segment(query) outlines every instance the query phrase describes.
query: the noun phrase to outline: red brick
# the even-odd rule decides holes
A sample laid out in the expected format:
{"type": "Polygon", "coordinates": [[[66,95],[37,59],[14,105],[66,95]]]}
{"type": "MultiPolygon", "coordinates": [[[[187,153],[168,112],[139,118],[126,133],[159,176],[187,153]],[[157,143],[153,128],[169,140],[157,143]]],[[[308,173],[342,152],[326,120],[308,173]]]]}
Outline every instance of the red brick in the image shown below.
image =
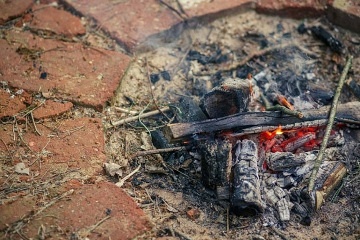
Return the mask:
{"type": "Polygon", "coordinates": [[[33,111],[33,115],[35,119],[40,119],[52,117],[57,116],[61,114],[66,112],[72,108],[73,104],[70,102],[63,103],[50,100],[46,100],[45,103],[38,108],[33,111]]]}
{"type": "MultiPolygon", "coordinates": [[[[2,231],[7,228],[7,224],[10,224],[16,221],[29,214],[33,209],[34,211],[35,202],[36,204],[35,198],[31,197],[27,196],[29,197],[24,197],[19,199],[16,201],[8,203],[2,204],[0,206],[0,231],[2,231]]],[[[0,235],[0,239],[6,239],[1,237],[1,232],[0,235]]]]}
{"type": "Polygon", "coordinates": [[[360,1],[358,0],[329,0],[328,3],[328,7],[326,11],[326,14],[329,20],[338,25],[345,28],[355,32],[360,33],[360,1]]]}
{"type": "Polygon", "coordinates": [[[278,1],[270,0],[258,0],[256,7],[256,12],[277,15],[284,17],[299,19],[307,18],[312,17],[318,17],[324,14],[325,9],[325,5],[324,0],[305,0],[301,1],[295,0],[276,0],[278,1]]]}
{"type": "Polygon", "coordinates": [[[188,4],[182,4],[182,8],[183,8],[188,17],[192,18],[197,17],[218,17],[218,15],[226,14],[230,11],[231,12],[236,12],[249,9],[254,8],[256,0],[215,0],[211,1],[203,1],[199,3],[195,3],[191,1],[188,1],[188,4]]]}
{"type": "Polygon", "coordinates": [[[19,112],[20,111],[26,108],[26,106],[23,102],[20,96],[13,96],[12,98],[11,94],[2,89],[0,89],[0,118],[7,116],[13,116],[19,112]]]}
{"type": "Polygon", "coordinates": [[[119,84],[124,72],[130,61],[130,57],[118,52],[110,51],[93,47],[87,47],[79,43],[73,43],[63,42],[51,39],[43,39],[26,32],[19,32],[9,31],[7,34],[7,40],[0,39],[0,53],[3,57],[0,61],[0,69],[2,69],[2,74],[0,77],[0,81],[7,81],[10,86],[36,92],[40,91],[48,97],[54,97],[74,102],[82,105],[91,106],[99,110],[101,110],[106,102],[112,97],[119,84]],[[43,78],[40,78],[40,73],[44,74],[43,78]]]}
{"type": "Polygon", "coordinates": [[[94,18],[102,29],[109,33],[126,47],[128,50],[133,51],[139,44],[143,42],[149,37],[169,29],[173,26],[181,22],[181,19],[170,10],[155,0],[137,1],[118,1],[116,2],[109,0],[100,1],[96,0],[66,0],[66,2],[84,15],[94,18]]]}
{"type": "Polygon", "coordinates": [[[33,4],[33,0],[13,0],[11,1],[0,1],[0,24],[2,24],[9,20],[10,20],[17,17],[21,15],[30,8],[33,4]]]}
{"type": "Polygon", "coordinates": [[[29,22],[27,25],[31,28],[37,30],[44,30],[63,35],[70,37],[77,35],[81,35],[86,33],[86,29],[81,23],[80,19],[66,11],[57,9],[46,5],[36,5],[33,9],[33,13],[32,18],[28,20],[29,22]]]}
{"type": "MultiPolygon", "coordinates": [[[[30,163],[36,163],[30,167],[31,172],[37,171],[42,174],[48,173],[49,169],[56,169],[60,168],[64,165],[71,168],[79,168],[85,174],[90,176],[98,172],[102,172],[102,166],[106,159],[104,145],[105,143],[102,128],[101,119],[81,118],[76,119],[62,120],[55,122],[48,122],[45,124],[37,124],[37,128],[40,136],[34,131],[32,127],[27,130],[25,124],[18,123],[17,128],[21,129],[23,142],[27,144],[31,151],[31,154],[26,154],[26,160],[30,163]]],[[[16,144],[13,137],[12,126],[0,128],[0,135],[7,148],[2,144],[0,144],[0,154],[3,155],[10,151],[15,157],[23,154],[29,149],[23,144],[16,144]]],[[[19,139],[17,135],[15,139],[19,139]]]]}
{"type": "Polygon", "coordinates": [[[107,182],[99,182],[98,184],[92,185],[84,185],[80,188],[76,189],[74,193],[65,199],[59,201],[44,211],[23,228],[23,234],[29,238],[37,236],[37,232],[42,223],[47,230],[50,238],[57,239],[59,237],[55,231],[52,232],[53,226],[58,226],[62,231],[62,238],[66,239],[70,239],[72,234],[93,226],[102,219],[106,217],[106,211],[108,211],[110,218],[105,221],[92,232],[88,236],[89,239],[132,239],[148,230],[152,227],[144,213],[130,197],[121,189],[115,186],[115,184],[107,182]]]}

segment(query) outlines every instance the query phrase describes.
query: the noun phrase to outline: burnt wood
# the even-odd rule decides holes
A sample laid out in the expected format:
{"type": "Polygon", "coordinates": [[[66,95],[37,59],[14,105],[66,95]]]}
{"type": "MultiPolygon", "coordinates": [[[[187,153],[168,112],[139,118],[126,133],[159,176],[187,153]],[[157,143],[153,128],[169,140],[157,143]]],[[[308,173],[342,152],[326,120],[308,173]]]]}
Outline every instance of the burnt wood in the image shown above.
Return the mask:
{"type": "MultiPolygon", "coordinates": [[[[278,111],[256,112],[244,112],[220,118],[212,119],[201,121],[186,123],[176,123],[167,125],[165,132],[169,140],[173,141],[185,138],[194,134],[203,133],[208,133],[231,129],[236,132],[241,132],[245,129],[261,126],[270,126],[287,125],[310,122],[314,121],[324,125],[327,123],[330,106],[326,106],[318,109],[304,110],[302,112],[304,117],[300,119],[294,116],[291,116],[278,111]]],[[[360,121],[360,102],[350,102],[338,105],[337,110],[336,119],[339,121],[345,121],[353,122],[358,124],[360,121]]]]}

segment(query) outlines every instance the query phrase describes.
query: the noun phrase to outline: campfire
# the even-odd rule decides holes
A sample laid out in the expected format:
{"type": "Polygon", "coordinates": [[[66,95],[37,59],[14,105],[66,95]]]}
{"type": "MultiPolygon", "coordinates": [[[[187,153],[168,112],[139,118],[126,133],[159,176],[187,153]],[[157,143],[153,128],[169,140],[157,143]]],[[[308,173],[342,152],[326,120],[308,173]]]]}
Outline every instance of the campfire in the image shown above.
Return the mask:
{"type": "MultiPolygon", "coordinates": [[[[182,140],[187,137],[192,140],[201,155],[202,167],[202,177],[204,184],[216,191],[218,199],[230,200],[232,210],[235,214],[248,216],[262,214],[269,214],[269,208],[274,209],[272,218],[282,221],[289,221],[291,208],[298,215],[303,223],[308,224],[314,210],[319,209],[325,199],[339,184],[346,173],[346,166],[340,161],[346,159],[346,154],[340,151],[345,144],[342,127],[344,124],[340,123],[331,130],[325,153],[325,161],[321,164],[319,172],[316,176],[314,192],[308,192],[306,184],[309,180],[320,146],[323,141],[328,109],[311,110],[299,112],[283,97],[279,102],[287,107],[286,113],[278,112],[243,112],[250,107],[257,109],[261,109],[251,102],[253,97],[263,95],[253,91],[261,91],[257,86],[252,86],[250,79],[226,79],[221,86],[215,88],[203,97],[200,106],[207,115],[218,118],[188,123],[182,123],[170,124],[167,129],[167,136],[173,140],[182,140]]],[[[345,122],[358,119],[360,105],[357,101],[339,106],[337,117],[345,122]]]]}
{"type": "MultiPolygon", "coordinates": [[[[200,204],[209,189],[213,194],[209,204],[214,201],[222,207],[229,208],[228,214],[247,219],[262,219],[262,225],[284,227],[293,220],[307,226],[311,224],[314,215],[329,198],[337,194],[344,178],[351,167],[347,163],[358,143],[348,133],[360,125],[360,104],[356,99],[356,88],[352,87],[354,71],[346,62],[347,46],[334,36],[332,31],[316,23],[291,25],[291,31],[263,32],[252,29],[245,23],[231,33],[245,43],[228,40],[235,46],[226,45],[226,41],[198,40],[185,47],[181,45],[187,38],[181,39],[179,47],[168,52],[162,48],[155,50],[156,54],[138,60],[138,64],[143,74],[141,79],[148,79],[148,85],[137,85],[151,92],[146,96],[138,96],[133,85],[125,86],[121,96],[114,101],[121,106],[133,106],[132,99],[127,99],[127,95],[136,96],[137,101],[150,101],[154,104],[153,109],[126,119],[116,119],[111,122],[113,127],[140,120],[136,127],[146,126],[155,149],[135,152],[130,159],[157,154],[156,159],[162,158],[160,170],[148,170],[157,173],[169,170],[177,173],[179,178],[185,177],[191,186],[178,190],[192,192],[193,180],[206,188],[197,187],[193,202],[200,204]],[[335,108],[336,91],[342,71],[344,76],[346,92],[335,108]],[[328,70],[325,62],[318,63],[325,54],[336,74],[324,75],[321,68],[328,70]],[[146,118],[155,116],[157,125],[146,118]],[[159,125],[164,126],[159,130],[150,129],[159,125]],[[165,101],[168,107],[160,107],[165,101]],[[313,187],[308,184],[314,180],[313,187]],[[318,161],[319,154],[323,158],[318,161]]],[[[136,173],[140,168],[140,164],[127,177],[141,178],[136,173]]],[[[133,81],[136,71],[129,69],[128,83],[133,81]]]]}

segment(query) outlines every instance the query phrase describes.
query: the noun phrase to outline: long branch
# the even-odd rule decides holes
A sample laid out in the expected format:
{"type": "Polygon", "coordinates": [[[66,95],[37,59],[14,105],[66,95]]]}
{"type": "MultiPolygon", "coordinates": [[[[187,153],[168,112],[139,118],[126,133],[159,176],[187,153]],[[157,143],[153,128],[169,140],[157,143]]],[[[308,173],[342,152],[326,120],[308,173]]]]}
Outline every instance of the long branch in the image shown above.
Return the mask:
{"type": "Polygon", "coordinates": [[[330,111],[328,123],[326,128],[324,137],[320,148],[319,153],[315,161],[313,170],[312,171],[309,182],[308,189],[309,192],[313,191],[315,183],[316,176],[318,172],[320,166],[322,162],[324,152],[331,132],[335,117],[337,108],[338,101],[348,72],[351,66],[351,63],[353,58],[354,57],[350,56],[347,61],[340,78],[338,86],[336,90],[330,111]]]}

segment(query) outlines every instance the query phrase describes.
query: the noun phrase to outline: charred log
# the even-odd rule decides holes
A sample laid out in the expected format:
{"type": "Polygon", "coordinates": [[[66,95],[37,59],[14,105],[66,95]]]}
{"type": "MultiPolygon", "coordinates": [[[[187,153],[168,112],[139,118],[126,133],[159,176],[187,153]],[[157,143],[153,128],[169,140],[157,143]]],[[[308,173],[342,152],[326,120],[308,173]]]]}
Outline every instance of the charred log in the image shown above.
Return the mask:
{"type": "Polygon", "coordinates": [[[234,213],[238,215],[242,215],[249,216],[255,215],[264,211],[264,207],[263,203],[261,199],[260,186],[260,182],[258,172],[258,150],[256,145],[253,141],[249,140],[244,140],[242,141],[238,141],[236,148],[235,156],[235,160],[233,168],[233,192],[231,196],[231,208],[234,213]]]}
{"type": "Polygon", "coordinates": [[[200,152],[202,157],[201,161],[202,167],[202,178],[205,185],[210,188],[216,189],[219,199],[229,199],[229,187],[231,170],[232,162],[232,144],[228,141],[220,139],[217,139],[212,141],[210,140],[203,142],[198,142],[198,148],[200,152]]]}
{"type": "Polygon", "coordinates": [[[201,101],[200,106],[209,118],[218,118],[227,116],[242,112],[247,110],[250,99],[250,86],[249,82],[242,79],[236,79],[228,78],[219,86],[212,89],[209,93],[205,94],[201,101]]]}
{"type": "MultiPolygon", "coordinates": [[[[255,127],[260,127],[258,130],[254,130],[254,133],[264,131],[261,127],[268,126],[278,127],[279,124],[283,126],[290,125],[292,129],[298,125],[298,127],[305,126],[307,122],[314,122],[318,121],[320,125],[325,125],[327,121],[329,109],[329,106],[316,109],[306,110],[302,111],[304,117],[300,119],[296,117],[284,114],[280,112],[246,112],[220,118],[188,123],[169,124],[166,129],[167,137],[173,141],[179,139],[187,137],[185,136],[190,136],[196,133],[204,133],[217,132],[231,129],[236,132],[240,133],[249,128],[255,127]]],[[[359,123],[360,121],[360,102],[348,102],[350,103],[340,104],[337,109],[336,119],[340,121],[345,121],[347,120],[359,123]]]]}

